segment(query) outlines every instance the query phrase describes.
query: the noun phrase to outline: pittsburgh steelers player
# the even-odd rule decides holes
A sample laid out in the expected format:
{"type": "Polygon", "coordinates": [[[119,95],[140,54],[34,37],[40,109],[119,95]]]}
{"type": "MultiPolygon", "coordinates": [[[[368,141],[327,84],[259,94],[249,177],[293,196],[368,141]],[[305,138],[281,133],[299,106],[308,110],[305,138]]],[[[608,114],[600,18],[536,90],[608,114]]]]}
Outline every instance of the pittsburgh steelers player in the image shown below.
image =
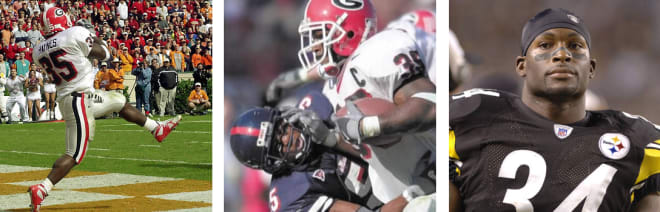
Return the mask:
{"type": "Polygon", "coordinates": [[[450,97],[450,153],[450,211],[656,211],[659,205],[660,177],[660,128],[642,117],[612,110],[594,111],[585,111],[585,92],[589,83],[596,75],[596,61],[591,54],[592,43],[588,29],[581,18],[564,9],[545,9],[528,21],[522,30],[521,55],[515,59],[516,72],[524,80],[521,98],[509,93],[493,90],[473,89],[450,97]]]}

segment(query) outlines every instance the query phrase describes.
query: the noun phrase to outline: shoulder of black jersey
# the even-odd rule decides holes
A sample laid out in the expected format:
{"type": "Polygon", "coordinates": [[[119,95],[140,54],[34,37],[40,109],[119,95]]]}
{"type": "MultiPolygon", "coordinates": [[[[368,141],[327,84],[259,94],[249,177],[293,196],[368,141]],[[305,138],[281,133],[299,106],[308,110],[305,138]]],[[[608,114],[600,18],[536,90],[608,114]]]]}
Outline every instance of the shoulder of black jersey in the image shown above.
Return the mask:
{"type": "Polygon", "coordinates": [[[486,118],[491,115],[494,115],[501,111],[506,110],[512,107],[512,103],[520,98],[519,96],[508,92],[491,89],[474,88],[451,96],[449,109],[450,115],[450,127],[453,122],[457,122],[463,119],[470,117],[479,118],[479,119],[486,118]]]}
{"type": "Polygon", "coordinates": [[[660,139],[660,126],[650,121],[643,116],[631,114],[623,111],[609,110],[605,110],[601,111],[592,111],[593,114],[607,120],[611,126],[620,131],[625,132],[633,136],[641,138],[642,139],[631,139],[635,142],[636,141],[642,142],[641,145],[645,145],[656,140],[660,139]]]}
{"type": "Polygon", "coordinates": [[[286,174],[280,175],[273,175],[271,182],[269,194],[270,201],[278,205],[279,208],[284,209],[290,208],[293,205],[297,205],[300,200],[304,200],[306,195],[310,195],[309,191],[311,187],[311,182],[310,182],[306,172],[291,172],[286,174]]]}
{"type": "Polygon", "coordinates": [[[330,120],[330,116],[334,111],[332,105],[327,97],[320,92],[321,91],[313,90],[303,96],[297,104],[299,108],[313,110],[322,120],[330,120]]]}

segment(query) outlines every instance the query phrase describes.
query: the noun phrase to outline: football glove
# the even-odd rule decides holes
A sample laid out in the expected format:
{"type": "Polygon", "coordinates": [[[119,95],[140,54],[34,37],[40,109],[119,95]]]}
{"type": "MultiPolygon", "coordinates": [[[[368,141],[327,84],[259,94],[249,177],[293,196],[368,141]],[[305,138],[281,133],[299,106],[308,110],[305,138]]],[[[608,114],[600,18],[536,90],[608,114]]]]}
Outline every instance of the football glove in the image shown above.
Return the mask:
{"type": "Polygon", "coordinates": [[[338,140],[336,131],[328,127],[323,121],[314,111],[310,110],[304,110],[294,107],[285,107],[281,109],[283,118],[287,119],[287,123],[288,122],[296,126],[300,126],[305,134],[310,135],[312,142],[329,147],[334,147],[338,140]]]}
{"type": "Polygon", "coordinates": [[[350,142],[356,144],[360,144],[363,137],[360,128],[360,124],[362,119],[364,115],[351,100],[346,102],[347,114],[342,117],[338,117],[334,114],[332,115],[332,119],[335,124],[337,129],[341,132],[345,139],[350,142]]]}
{"type": "Polygon", "coordinates": [[[275,102],[279,101],[282,97],[283,90],[290,89],[298,86],[306,82],[301,78],[299,69],[295,69],[282,73],[270,83],[266,91],[266,102],[275,102]]]}
{"type": "Polygon", "coordinates": [[[80,19],[74,24],[77,26],[81,26],[87,28],[92,34],[96,35],[96,32],[93,25],[91,24],[89,20],[85,19],[80,19]]]}

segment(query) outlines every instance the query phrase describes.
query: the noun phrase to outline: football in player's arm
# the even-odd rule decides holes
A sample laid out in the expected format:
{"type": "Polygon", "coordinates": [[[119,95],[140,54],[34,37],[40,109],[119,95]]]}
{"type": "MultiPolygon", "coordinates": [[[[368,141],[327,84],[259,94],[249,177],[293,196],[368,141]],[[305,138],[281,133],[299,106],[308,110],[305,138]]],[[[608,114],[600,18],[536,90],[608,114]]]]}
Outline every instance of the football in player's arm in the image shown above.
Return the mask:
{"type": "MultiPolygon", "coordinates": [[[[338,152],[317,143],[309,132],[287,120],[301,118],[303,122],[328,122],[333,109],[325,96],[318,92],[312,92],[303,98],[305,102],[299,105],[307,105],[306,116],[291,116],[301,113],[281,112],[277,109],[267,108],[257,108],[246,112],[239,116],[232,125],[230,140],[232,150],[239,161],[249,167],[264,170],[272,175],[269,195],[270,211],[402,211],[409,201],[403,195],[385,204],[381,203],[373,195],[371,190],[368,176],[367,165],[350,146],[345,148],[347,152],[338,152]]],[[[414,195],[419,195],[420,189],[416,185],[405,191],[414,195]]],[[[290,108],[286,111],[296,110],[290,108]]]]}
{"type": "Polygon", "coordinates": [[[454,95],[450,98],[449,165],[450,211],[540,211],[657,211],[660,199],[660,127],[641,117],[614,110],[590,111],[585,110],[585,92],[589,82],[595,75],[596,61],[590,55],[591,40],[586,26],[575,14],[563,9],[546,9],[528,21],[522,32],[522,55],[516,59],[516,71],[524,81],[522,96],[494,90],[475,89],[454,95]]]}

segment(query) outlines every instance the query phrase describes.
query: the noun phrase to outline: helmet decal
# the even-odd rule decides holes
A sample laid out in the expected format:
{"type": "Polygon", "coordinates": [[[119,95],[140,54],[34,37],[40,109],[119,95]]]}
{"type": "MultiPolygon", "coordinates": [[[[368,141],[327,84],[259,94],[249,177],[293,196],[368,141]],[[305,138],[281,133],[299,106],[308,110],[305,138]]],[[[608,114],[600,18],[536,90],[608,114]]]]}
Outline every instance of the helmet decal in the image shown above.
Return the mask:
{"type": "Polygon", "coordinates": [[[306,6],[305,11],[305,16],[298,28],[298,32],[300,35],[301,47],[298,52],[298,57],[304,69],[308,71],[316,71],[320,73],[322,77],[326,79],[333,78],[339,73],[340,67],[344,60],[354,52],[361,43],[376,33],[376,19],[375,10],[371,0],[310,0],[306,6]]]}
{"type": "Polygon", "coordinates": [[[332,4],[337,7],[341,9],[350,10],[357,10],[362,9],[362,8],[364,5],[364,1],[362,0],[332,0],[332,4]]]}
{"type": "Polygon", "coordinates": [[[59,17],[64,15],[64,11],[62,9],[58,8],[56,8],[54,12],[57,17],[59,17]]]}

